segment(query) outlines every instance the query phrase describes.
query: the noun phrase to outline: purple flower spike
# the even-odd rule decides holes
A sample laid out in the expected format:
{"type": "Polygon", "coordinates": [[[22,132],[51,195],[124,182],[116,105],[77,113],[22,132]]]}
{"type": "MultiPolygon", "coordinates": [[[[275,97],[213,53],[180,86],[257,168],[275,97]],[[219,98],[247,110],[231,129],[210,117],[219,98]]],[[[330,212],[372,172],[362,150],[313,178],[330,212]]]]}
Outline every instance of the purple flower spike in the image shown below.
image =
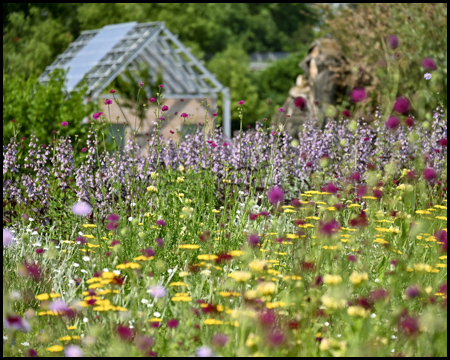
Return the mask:
{"type": "Polygon", "coordinates": [[[157,219],[156,224],[161,226],[165,226],[167,225],[165,221],[162,219],[159,220],[158,221],[157,219]]]}

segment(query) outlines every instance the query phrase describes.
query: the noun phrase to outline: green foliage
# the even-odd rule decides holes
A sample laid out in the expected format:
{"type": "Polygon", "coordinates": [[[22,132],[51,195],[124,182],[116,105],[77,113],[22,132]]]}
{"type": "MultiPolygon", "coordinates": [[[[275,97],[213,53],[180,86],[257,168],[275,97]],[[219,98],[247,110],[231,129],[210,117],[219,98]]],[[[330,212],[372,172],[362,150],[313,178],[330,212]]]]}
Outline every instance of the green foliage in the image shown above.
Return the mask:
{"type": "MultiPolygon", "coordinates": [[[[244,49],[229,46],[225,51],[218,54],[212,58],[208,65],[209,70],[216,74],[219,81],[230,88],[231,100],[231,118],[234,120],[233,129],[239,129],[239,113],[238,108],[242,108],[238,104],[239,100],[244,100],[246,104],[242,107],[244,110],[243,127],[253,123],[267,111],[267,107],[261,103],[258,93],[257,87],[252,80],[248,68],[249,59],[244,49]]],[[[222,106],[221,101],[218,106],[222,106]]]]}
{"type": "Polygon", "coordinates": [[[42,16],[42,10],[36,7],[30,7],[28,17],[22,12],[14,12],[8,15],[8,25],[4,28],[3,41],[3,71],[11,74],[16,72],[25,78],[35,75],[40,75],[46,67],[50,65],[55,59],[57,55],[64,51],[73,40],[75,36],[67,30],[62,19],[54,19],[51,15],[42,16]]]}
{"type": "Polygon", "coordinates": [[[342,47],[345,54],[351,60],[356,71],[361,66],[375,78],[374,86],[370,94],[372,101],[369,105],[384,104],[383,109],[385,114],[389,115],[393,103],[398,96],[408,96],[412,101],[413,110],[421,119],[440,103],[446,104],[447,98],[447,4],[421,3],[394,3],[386,4],[375,3],[357,5],[350,7],[342,7],[337,11],[326,10],[327,18],[326,25],[322,30],[323,34],[328,33],[335,38],[342,47]],[[437,70],[432,72],[433,78],[428,83],[423,77],[427,70],[423,69],[421,65],[422,60],[428,57],[432,58],[437,63],[437,70]],[[385,40],[389,34],[397,35],[400,45],[395,49],[391,49],[385,40]]]}
{"type": "Polygon", "coordinates": [[[81,4],[78,9],[79,18],[83,29],[95,29],[108,24],[130,21],[165,21],[168,28],[173,32],[179,35],[181,41],[188,46],[198,43],[197,49],[192,49],[196,56],[210,58],[215,54],[224,50],[231,45],[242,46],[246,52],[263,51],[297,51],[300,43],[304,42],[309,43],[313,37],[312,26],[316,20],[316,13],[310,6],[303,4],[257,4],[241,3],[237,4],[199,3],[149,3],[147,4],[81,4]]]}
{"type": "Polygon", "coordinates": [[[94,103],[83,104],[83,99],[86,88],[81,88],[67,96],[64,90],[64,73],[55,71],[51,76],[47,84],[40,84],[35,76],[24,80],[21,74],[10,75],[3,72],[3,140],[8,139],[13,136],[13,125],[20,125],[18,137],[28,137],[33,133],[37,136],[40,142],[49,143],[56,136],[51,132],[56,129],[60,134],[73,136],[77,135],[80,140],[84,139],[87,133],[87,127],[81,124],[83,118],[92,114],[94,110],[94,103]],[[66,127],[62,127],[61,123],[66,121],[70,124],[66,127]],[[11,123],[14,118],[16,123],[11,123]]]}
{"type": "Polygon", "coordinates": [[[304,57],[306,55],[309,44],[304,44],[301,52],[294,53],[283,59],[277,61],[263,71],[252,73],[258,92],[259,98],[265,101],[267,105],[267,110],[264,114],[264,117],[270,117],[282,106],[288,95],[289,89],[295,84],[295,80],[298,75],[303,74],[303,71],[299,68],[298,64],[304,57]]]}
{"type": "MultiPolygon", "coordinates": [[[[178,35],[180,39],[198,59],[211,60],[210,68],[231,91],[233,111],[232,116],[238,123],[237,102],[242,99],[246,101],[244,117],[245,125],[253,123],[259,118],[270,116],[273,110],[271,106],[257,104],[260,99],[272,98],[274,103],[283,102],[290,85],[294,82],[298,69],[289,64],[289,75],[287,69],[282,69],[284,62],[278,68],[263,73],[269,75],[271,80],[264,79],[263,75],[253,79],[248,69],[248,54],[252,52],[281,51],[302,51],[313,39],[312,25],[317,21],[316,11],[311,6],[303,4],[221,4],[211,3],[203,4],[191,3],[187,4],[175,3],[141,4],[131,3],[47,4],[4,4],[3,47],[4,52],[3,67],[5,73],[18,73],[27,77],[40,75],[69,44],[79,36],[81,30],[97,29],[106,25],[134,21],[141,22],[164,21],[169,30],[178,35]],[[264,90],[258,91],[259,82],[263,84],[264,90]],[[283,79],[287,81],[285,85],[278,85],[283,79]],[[270,90],[270,82],[274,82],[274,89],[270,90]]],[[[132,100],[136,97],[123,81],[117,80],[122,85],[121,94],[128,94],[127,99],[132,100]]]]}

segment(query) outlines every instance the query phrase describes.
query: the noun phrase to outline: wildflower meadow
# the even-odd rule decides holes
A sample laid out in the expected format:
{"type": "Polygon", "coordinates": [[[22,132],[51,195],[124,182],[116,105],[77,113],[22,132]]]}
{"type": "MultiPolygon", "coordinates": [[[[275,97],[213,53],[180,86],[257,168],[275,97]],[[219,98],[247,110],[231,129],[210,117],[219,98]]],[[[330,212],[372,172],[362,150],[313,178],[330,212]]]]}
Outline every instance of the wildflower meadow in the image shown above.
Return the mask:
{"type": "MultiPolygon", "coordinates": [[[[196,134],[180,135],[181,140],[165,139],[158,133],[169,109],[164,103],[164,87],[160,84],[156,98],[149,99],[159,105],[155,113],[156,132],[148,135],[146,147],[139,147],[131,130],[122,149],[120,138],[105,125],[113,120],[105,113],[91,114],[86,144],[66,134],[75,119],[62,122],[53,132],[53,141],[42,144],[36,136],[21,140],[20,129],[14,122],[14,137],[3,145],[3,356],[49,356],[114,356],[447,356],[447,121],[444,103],[435,109],[428,120],[412,115],[413,101],[399,96],[390,108],[378,108],[371,123],[355,117],[347,110],[328,121],[323,129],[308,121],[299,130],[298,141],[284,134],[283,108],[277,122],[260,121],[253,130],[242,130],[242,120],[246,115],[245,99],[238,102],[241,128],[231,140],[224,137],[219,127],[211,133],[200,118],[196,134]]],[[[433,67],[424,61],[422,75],[424,87],[433,75],[433,67]]],[[[355,89],[348,101],[363,102],[366,97],[365,89],[355,89]]],[[[112,89],[106,106],[121,106],[112,89]]]]}

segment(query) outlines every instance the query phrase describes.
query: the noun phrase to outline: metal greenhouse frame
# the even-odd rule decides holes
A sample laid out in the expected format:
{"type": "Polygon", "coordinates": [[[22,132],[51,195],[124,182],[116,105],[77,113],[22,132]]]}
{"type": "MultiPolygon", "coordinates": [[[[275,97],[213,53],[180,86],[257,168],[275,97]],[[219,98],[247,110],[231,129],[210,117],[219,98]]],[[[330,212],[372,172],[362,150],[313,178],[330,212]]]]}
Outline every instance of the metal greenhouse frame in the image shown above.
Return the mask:
{"type": "Polygon", "coordinates": [[[162,70],[163,81],[165,90],[164,97],[171,99],[198,99],[209,97],[217,103],[218,93],[223,93],[223,117],[224,133],[227,137],[231,138],[230,97],[229,88],[223,86],[216,78],[178,39],[176,35],[167,29],[164,22],[154,22],[144,23],[131,22],[105,26],[100,29],[84,31],[63,53],[59,55],[52,65],[48,66],[40,78],[41,83],[48,81],[50,73],[56,69],[67,69],[67,92],[72,91],[85,78],[88,85],[87,96],[93,99],[105,96],[101,94],[111,82],[127,69],[140,69],[143,63],[148,65],[152,82],[157,81],[158,69],[162,70]]]}

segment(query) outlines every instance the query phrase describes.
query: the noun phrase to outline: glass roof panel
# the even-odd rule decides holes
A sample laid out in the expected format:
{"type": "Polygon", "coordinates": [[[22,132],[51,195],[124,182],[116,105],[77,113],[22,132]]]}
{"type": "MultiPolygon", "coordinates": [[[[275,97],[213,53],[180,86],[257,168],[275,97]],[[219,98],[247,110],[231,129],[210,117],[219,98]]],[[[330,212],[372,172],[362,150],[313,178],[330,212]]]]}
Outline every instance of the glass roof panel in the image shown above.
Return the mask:
{"type": "Polygon", "coordinates": [[[95,36],[79,51],[75,54],[73,58],[64,65],[64,69],[69,69],[67,76],[67,91],[72,91],[75,87],[92,68],[137,24],[137,22],[129,22],[120,24],[108,25],[99,30],[95,36]]]}

